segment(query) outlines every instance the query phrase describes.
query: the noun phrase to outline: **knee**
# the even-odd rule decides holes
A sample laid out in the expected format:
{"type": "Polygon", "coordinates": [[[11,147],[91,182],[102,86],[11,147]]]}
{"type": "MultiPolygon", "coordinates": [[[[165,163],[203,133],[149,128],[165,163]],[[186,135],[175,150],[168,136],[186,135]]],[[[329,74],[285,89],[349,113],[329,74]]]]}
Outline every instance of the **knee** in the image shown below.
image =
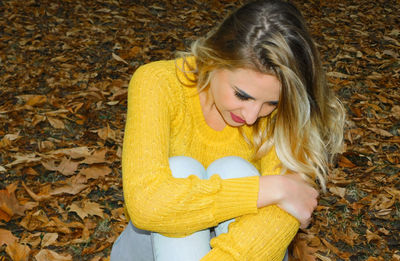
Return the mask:
{"type": "Polygon", "coordinates": [[[202,179],[205,179],[205,169],[202,164],[198,161],[190,157],[184,156],[175,156],[170,158],[169,159],[169,164],[172,174],[175,178],[185,178],[191,175],[195,175],[202,179]]]}
{"type": "Polygon", "coordinates": [[[241,157],[233,156],[227,156],[229,157],[224,157],[217,160],[210,164],[207,170],[207,176],[209,177],[213,175],[213,174],[217,174],[223,179],[236,178],[254,176],[258,176],[259,174],[258,170],[249,162],[241,157]]]}

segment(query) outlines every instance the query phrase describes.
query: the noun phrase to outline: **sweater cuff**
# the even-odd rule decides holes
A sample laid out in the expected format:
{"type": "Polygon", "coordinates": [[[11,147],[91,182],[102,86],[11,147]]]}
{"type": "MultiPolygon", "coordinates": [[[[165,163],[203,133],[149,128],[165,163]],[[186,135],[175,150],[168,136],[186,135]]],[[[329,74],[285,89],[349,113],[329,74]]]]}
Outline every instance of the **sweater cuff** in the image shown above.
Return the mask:
{"type": "Polygon", "coordinates": [[[221,190],[216,194],[215,208],[214,212],[216,222],[219,223],[240,216],[248,214],[252,214],[257,213],[257,205],[259,186],[259,176],[253,176],[251,177],[229,179],[221,180],[221,190]]]}

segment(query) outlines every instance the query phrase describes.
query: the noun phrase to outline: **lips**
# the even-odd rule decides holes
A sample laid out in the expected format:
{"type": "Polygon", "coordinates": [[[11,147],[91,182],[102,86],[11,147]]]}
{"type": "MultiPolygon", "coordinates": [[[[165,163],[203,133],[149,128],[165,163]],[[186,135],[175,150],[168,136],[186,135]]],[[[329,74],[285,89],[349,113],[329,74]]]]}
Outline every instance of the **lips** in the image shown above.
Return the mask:
{"type": "Polygon", "coordinates": [[[240,123],[241,124],[245,123],[245,120],[244,120],[238,116],[234,114],[231,112],[230,113],[232,120],[236,122],[236,123],[240,123]]]}

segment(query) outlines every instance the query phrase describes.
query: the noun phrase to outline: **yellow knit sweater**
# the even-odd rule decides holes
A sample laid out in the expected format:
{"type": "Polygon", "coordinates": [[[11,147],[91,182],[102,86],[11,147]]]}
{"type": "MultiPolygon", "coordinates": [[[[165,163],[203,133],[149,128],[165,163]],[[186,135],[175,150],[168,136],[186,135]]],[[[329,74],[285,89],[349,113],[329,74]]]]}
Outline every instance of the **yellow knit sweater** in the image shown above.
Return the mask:
{"type": "MultiPolygon", "coordinates": [[[[237,218],[229,227],[229,232],[212,239],[210,244],[212,249],[202,260],[220,261],[225,260],[277,260],[281,261],[289,244],[298,230],[299,222],[293,217],[275,205],[257,209],[257,201],[259,185],[259,177],[252,177],[223,180],[216,174],[208,180],[201,180],[194,175],[184,179],[173,178],[168,163],[168,157],[182,155],[194,158],[203,164],[205,168],[216,159],[226,156],[239,156],[250,161],[253,151],[245,142],[237,128],[227,126],[221,131],[215,131],[205,122],[196,88],[183,85],[187,80],[175,65],[175,61],[159,61],[142,66],[135,73],[129,85],[128,100],[128,112],[124,140],[122,166],[124,196],[127,210],[134,225],[141,229],[158,232],[166,236],[181,237],[203,229],[212,227],[227,219],[237,218]]],[[[279,174],[279,161],[274,151],[262,159],[253,163],[263,175],[279,174]]],[[[177,65],[182,64],[182,60],[176,60],[177,65]]]]}

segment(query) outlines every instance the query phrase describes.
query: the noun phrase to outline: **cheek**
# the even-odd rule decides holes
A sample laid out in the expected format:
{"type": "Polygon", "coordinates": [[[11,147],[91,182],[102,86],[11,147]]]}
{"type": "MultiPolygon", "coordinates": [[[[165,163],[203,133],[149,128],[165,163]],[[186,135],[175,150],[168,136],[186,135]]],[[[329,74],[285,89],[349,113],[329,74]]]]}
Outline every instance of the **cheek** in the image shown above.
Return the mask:
{"type": "Polygon", "coordinates": [[[273,112],[276,108],[276,106],[266,105],[264,105],[261,110],[260,112],[260,116],[262,117],[267,116],[273,112]]]}

